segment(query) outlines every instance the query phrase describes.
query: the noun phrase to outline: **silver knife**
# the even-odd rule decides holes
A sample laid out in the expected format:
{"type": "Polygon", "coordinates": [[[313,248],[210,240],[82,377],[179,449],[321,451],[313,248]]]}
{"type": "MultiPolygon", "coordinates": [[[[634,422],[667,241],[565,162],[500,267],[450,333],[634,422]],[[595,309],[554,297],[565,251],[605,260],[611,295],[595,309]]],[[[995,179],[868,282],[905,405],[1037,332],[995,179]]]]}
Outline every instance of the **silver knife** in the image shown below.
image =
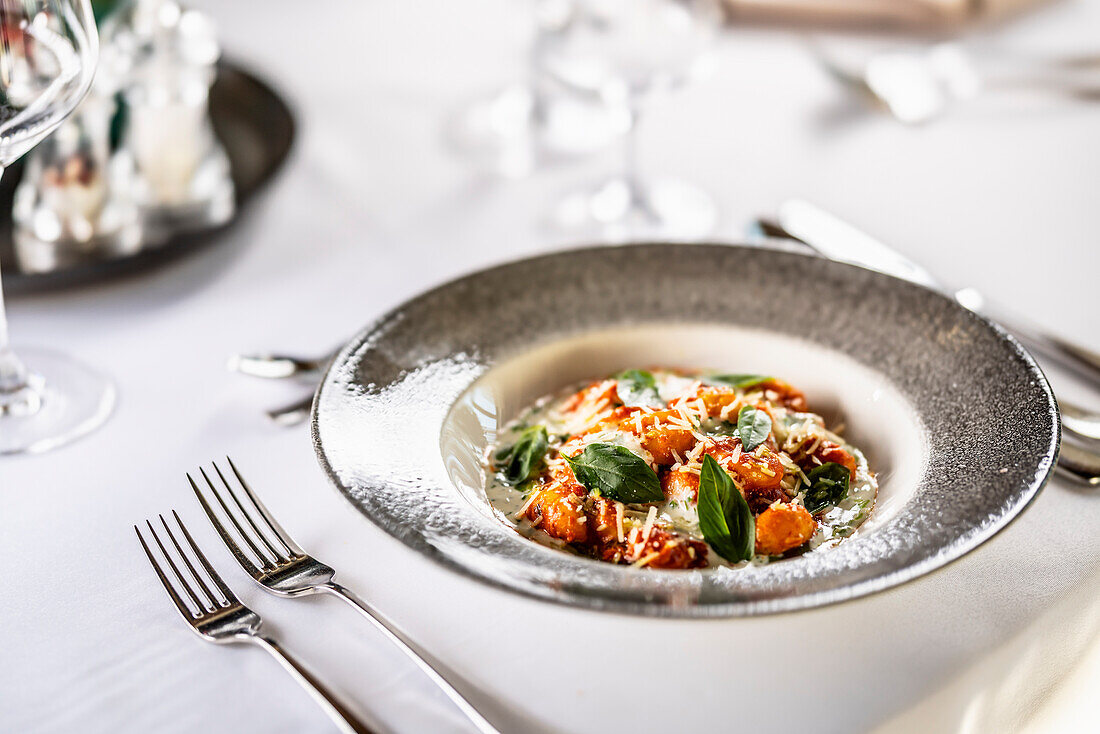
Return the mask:
{"type": "Polygon", "coordinates": [[[992,306],[973,287],[950,292],[925,269],[848,223],[806,201],[797,199],[785,202],[779,207],[778,222],[782,229],[826,257],[882,272],[937,290],[947,292],[962,305],[1001,324],[1030,349],[1071,372],[1095,386],[1100,386],[1100,353],[1045,332],[1040,327],[1022,322],[1018,316],[1008,316],[992,306]]]}
{"type": "Polygon", "coordinates": [[[806,201],[796,199],[783,202],[778,211],[778,221],[783,230],[808,245],[827,258],[856,265],[888,274],[937,290],[942,288],[933,276],[925,269],[848,223],[806,201]]]}
{"type": "MultiPolygon", "coordinates": [[[[801,200],[790,200],[779,208],[778,226],[763,220],[757,223],[761,230],[770,235],[787,236],[802,242],[825,257],[885,273],[940,291],[946,291],[929,272],[853,226],[809,203],[801,200]]],[[[1100,375],[1100,356],[1087,349],[1035,331],[1033,327],[1021,329],[1018,324],[1009,325],[989,313],[980,294],[973,288],[965,288],[951,294],[961,305],[998,321],[1030,348],[1095,383],[1100,375]]],[[[1074,479],[1092,487],[1100,487],[1100,454],[1063,441],[1057,468],[1074,479]]],[[[1063,426],[1070,432],[1088,441],[1100,440],[1098,416],[1066,403],[1061,408],[1063,426]]]]}

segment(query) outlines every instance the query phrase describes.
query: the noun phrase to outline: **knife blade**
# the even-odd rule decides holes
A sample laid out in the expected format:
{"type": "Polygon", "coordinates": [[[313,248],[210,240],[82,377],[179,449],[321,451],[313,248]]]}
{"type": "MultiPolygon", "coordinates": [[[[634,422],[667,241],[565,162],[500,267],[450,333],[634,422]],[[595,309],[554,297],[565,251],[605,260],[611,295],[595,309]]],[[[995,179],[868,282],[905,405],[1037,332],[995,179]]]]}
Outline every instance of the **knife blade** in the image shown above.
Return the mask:
{"type": "Polygon", "coordinates": [[[1094,386],[1100,386],[1100,354],[1084,346],[1070,342],[1014,315],[1010,316],[989,303],[974,288],[964,288],[957,291],[949,291],[926,270],[886,245],[832,214],[804,200],[794,199],[783,203],[779,208],[778,223],[782,229],[826,257],[895,276],[947,294],[965,307],[997,322],[1022,342],[1027,348],[1066,369],[1094,386]]]}
{"type": "Polygon", "coordinates": [[[827,258],[849,263],[888,274],[937,290],[942,289],[935,278],[925,269],[850,224],[804,200],[795,199],[783,202],[778,211],[778,221],[782,229],[809,245],[827,258]]]}

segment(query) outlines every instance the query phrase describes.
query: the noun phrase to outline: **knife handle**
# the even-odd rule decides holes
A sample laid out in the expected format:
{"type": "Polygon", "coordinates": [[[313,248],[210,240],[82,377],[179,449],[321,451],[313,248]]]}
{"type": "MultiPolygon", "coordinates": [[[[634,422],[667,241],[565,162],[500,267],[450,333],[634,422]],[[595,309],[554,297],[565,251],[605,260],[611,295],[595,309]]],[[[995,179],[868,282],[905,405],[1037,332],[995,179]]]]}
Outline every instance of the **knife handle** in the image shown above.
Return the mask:
{"type": "Polygon", "coordinates": [[[995,308],[990,308],[987,303],[979,309],[980,313],[997,322],[1016,337],[1025,347],[1095,386],[1100,386],[1100,354],[1082,345],[1070,342],[1056,335],[1048,333],[1015,317],[1004,314],[995,308]]]}

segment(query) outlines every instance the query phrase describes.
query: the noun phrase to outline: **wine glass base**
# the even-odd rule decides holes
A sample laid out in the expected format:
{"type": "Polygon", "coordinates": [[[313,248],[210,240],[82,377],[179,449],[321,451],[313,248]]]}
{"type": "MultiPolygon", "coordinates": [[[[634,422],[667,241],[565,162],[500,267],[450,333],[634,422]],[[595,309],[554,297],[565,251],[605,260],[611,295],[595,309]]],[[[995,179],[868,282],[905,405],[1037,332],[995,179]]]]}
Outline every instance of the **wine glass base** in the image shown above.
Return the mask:
{"type": "Polygon", "coordinates": [[[657,238],[669,240],[697,240],[712,235],[718,223],[718,208],[712,197],[703,190],[685,182],[674,180],[634,182],[616,177],[596,188],[571,194],[561,201],[553,214],[553,221],[558,228],[575,233],[595,234],[611,241],[623,241],[633,238],[657,238]]]}
{"type": "Polygon", "coordinates": [[[44,452],[61,446],[89,433],[104,423],[113,409],[116,393],[111,381],[96,371],[59,353],[29,348],[16,350],[30,374],[27,386],[14,392],[0,393],[0,455],[44,452]]]}
{"type": "Polygon", "coordinates": [[[462,156],[473,159],[500,175],[513,178],[526,176],[545,161],[587,155],[606,148],[629,125],[624,112],[604,104],[561,93],[541,93],[529,85],[514,84],[485,97],[474,100],[459,111],[447,124],[446,138],[453,149],[462,156]]]}

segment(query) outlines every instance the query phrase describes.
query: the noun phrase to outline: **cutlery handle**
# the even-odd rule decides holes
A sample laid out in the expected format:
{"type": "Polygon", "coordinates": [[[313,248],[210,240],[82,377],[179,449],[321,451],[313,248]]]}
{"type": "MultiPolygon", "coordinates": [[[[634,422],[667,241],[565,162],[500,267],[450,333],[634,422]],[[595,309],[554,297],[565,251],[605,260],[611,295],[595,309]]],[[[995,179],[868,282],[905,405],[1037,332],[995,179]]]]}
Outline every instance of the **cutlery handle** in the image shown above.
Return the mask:
{"type": "Polygon", "coordinates": [[[1100,455],[1077,446],[1067,443],[1063,439],[1056,468],[1064,476],[1088,487],[1100,490],[1100,455]]]}
{"type": "Polygon", "coordinates": [[[344,734],[378,734],[378,730],[369,726],[364,722],[307,668],[273,639],[263,635],[256,635],[249,638],[274,656],[280,663],[311,695],[322,707],[344,734]]]}
{"type": "MultiPolygon", "coordinates": [[[[758,227],[768,234],[783,235],[805,243],[816,252],[829,259],[843,261],[912,281],[937,290],[942,288],[929,273],[895,251],[843,220],[807,202],[795,199],[785,202],[780,208],[778,224],[757,219],[758,227]]],[[[963,306],[983,314],[1012,332],[1025,346],[1095,385],[1100,385],[1100,354],[1081,345],[1072,343],[1018,318],[1003,314],[993,308],[974,288],[964,288],[951,295],[963,306]]]]}
{"type": "Polygon", "coordinates": [[[1059,401],[1059,408],[1061,413],[1063,428],[1077,435],[1100,443],[1100,415],[1091,412],[1063,401],[1059,401]]]}
{"type": "Polygon", "coordinates": [[[337,596],[355,608],[362,614],[384,635],[408,656],[447,696],[466,716],[482,734],[500,734],[499,730],[487,721],[467,699],[418,651],[413,643],[392,623],[383,615],[346,588],[334,582],[319,587],[337,596]]]}
{"type": "Polygon", "coordinates": [[[247,354],[235,355],[230,358],[227,365],[228,369],[249,376],[267,379],[284,379],[294,377],[306,378],[315,377],[325,370],[343,348],[342,344],[331,351],[319,357],[309,358],[278,354],[247,354]]]}
{"type": "Polygon", "coordinates": [[[315,373],[327,363],[317,360],[281,355],[265,355],[236,355],[231,357],[227,365],[228,369],[248,376],[266,379],[283,379],[315,373]]]}
{"type": "Polygon", "coordinates": [[[978,310],[991,319],[998,322],[1014,335],[1028,348],[1095,386],[1100,386],[1100,355],[1084,346],[1070,342],[1023,321],[1018,317],[1000,313],[997,309],[985,305],[978,310]]]}
{"type": "Polygon", "coordinates": [[[311,393],[310,395],[283,407],[267,410],[267,417],[278,426],[287,427],[297,425],[309,418],[315,394],[311,393]]]}

